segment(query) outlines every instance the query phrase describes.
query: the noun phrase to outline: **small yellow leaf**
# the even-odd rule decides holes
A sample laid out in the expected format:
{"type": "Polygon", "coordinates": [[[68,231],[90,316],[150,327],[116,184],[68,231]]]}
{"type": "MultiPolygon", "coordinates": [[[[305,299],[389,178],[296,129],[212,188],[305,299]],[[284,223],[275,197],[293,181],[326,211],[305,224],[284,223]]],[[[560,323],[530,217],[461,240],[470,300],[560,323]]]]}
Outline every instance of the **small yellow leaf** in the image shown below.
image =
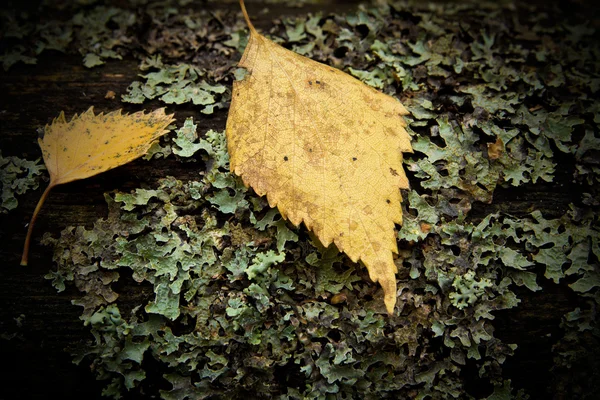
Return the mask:
{"type": "Polygon", "coordinates": [[[296,225],[303,222],[326,247],[333,242],[355,262],[361,260],[368,269],[371,279],[380,283],[384,290],[384,299],[387,310],[391,315],[396,301],[396,269],[392,256],[397,249],[394,223],[402,223],[400,188],[408,188],[408,181],[402,166],[402,152],[413,152],[403,116],[408,113],[399,101],[372,88],[339,70],[303,57],[274,43],[258,33],[250,23],[243,2],[239,0],[250,30],[250,38],[239,65],[248,71],[243,80],[234,82],[231,105],[226,128],[231,169],[260,195],[266,195],[270,205],[278,207],[282,215],[296,225]]]}
{"type": "Polygon", "coordinates": [[[165,128],[174,120],[172,114],[167,116],[162,108],[148,114],[141,112],[123,116],[120,110],[104,114],[94,115],[92,107],[79,116],[75,115],[68,123],[63,112],[50,125],[46,125],[43,137],[38,140],[45,164],[50,174],[50,183],[40,199],[30,222],[25,244],[21,265],[27,265],[28,250],[33,226],[42,205],[52,187],[61,184],[90,177],[105,171],[127,163],[142,156],[147,152],[153,141],[169,131],[165,128]]]}
{"type": "Polygon", "coordinates": [[[154,140],[169,131],[165,129],[173,120],[172,115],[166,115],[163,108],[148,114],[140,112],[129,115],[122,115],[120,110],[104,114],[94,115],[92,107],[79,116],[75,115],[68,123],[63,112],[51,124],[46,126],[43,138],[38,140],[46,166],[50,174],[50,186],[86,178],[127,163],[144,155],[154,140]]]}

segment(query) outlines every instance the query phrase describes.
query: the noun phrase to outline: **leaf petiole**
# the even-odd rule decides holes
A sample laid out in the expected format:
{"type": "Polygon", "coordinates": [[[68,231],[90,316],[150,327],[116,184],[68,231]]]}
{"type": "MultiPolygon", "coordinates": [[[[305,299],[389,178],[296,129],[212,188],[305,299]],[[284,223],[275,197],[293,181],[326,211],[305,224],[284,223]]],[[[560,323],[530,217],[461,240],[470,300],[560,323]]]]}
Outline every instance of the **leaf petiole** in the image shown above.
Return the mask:
{"type": "Polygon", "coordinates": [[[257,34],[257,32],[250,20],[249,16],[245,7],[244,1],[243,0],[239,0],[243,15],[250,30],[252,34],[257,34]]]}
{"type": "Polygon", "coordinates": [[[43,193],[39,200],[32,216],[29,224],[21,260],[20,265],[23,266],[28,266],[28,256],[31,238],[33,230],[34,225],[38,215],[50,191],[55,185],[52,183],[50,183],[43,193]]]}

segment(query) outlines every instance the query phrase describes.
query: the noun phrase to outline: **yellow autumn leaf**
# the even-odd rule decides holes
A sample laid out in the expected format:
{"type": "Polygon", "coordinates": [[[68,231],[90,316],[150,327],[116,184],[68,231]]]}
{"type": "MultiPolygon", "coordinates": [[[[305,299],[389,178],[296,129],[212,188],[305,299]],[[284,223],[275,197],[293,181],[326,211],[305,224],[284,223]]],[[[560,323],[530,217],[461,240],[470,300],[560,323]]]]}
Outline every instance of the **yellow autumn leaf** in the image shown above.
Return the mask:
{"type": "Polygon", "coordinates": [[[260,195],[266,195],[271,207],[277,206],[281,214],[296,226],[303,222],[326,247],[332,242],[355,262],[361,260],[367,268],[371,279],[383,286],[385,307],[391,315],[396,301],[396,268],[392,254],[397,251],[395,223],[402,224],[400,188],[408,188],[408,182],[402,164],[402,152],[412,152],[410,137],[405,129],[406,124],[402,116],[408,113],[399,101],[372,88],[341,71],[301,56],[274,43],[258,33],[250,22],[242,0],[239,0],[250,31],[249,42],[239,63],[247,72],[243,80],[234,82],[231,105],[226,128],[231,170],[260,195]]]}
{"type": "Polygon", "coordinates": [[[79,116],[75,115],[68,123],[63,112],[49,125],[46,125],[43,137],[38,140],[43,156],[44,162],[50,174],[50,182],[39,201],[28,228],[21,265],[27,265],[31,235],[35,220],[50,190],[57,185],[90,177],[127,163],[144,155],[155,140],[169,131],[165,128],[174,120],[172,114],[167,116],[162,108],[148,114],[141,112],[122,115],[120,110],[108,113],[95,115],[92,107],[79,116]]]}

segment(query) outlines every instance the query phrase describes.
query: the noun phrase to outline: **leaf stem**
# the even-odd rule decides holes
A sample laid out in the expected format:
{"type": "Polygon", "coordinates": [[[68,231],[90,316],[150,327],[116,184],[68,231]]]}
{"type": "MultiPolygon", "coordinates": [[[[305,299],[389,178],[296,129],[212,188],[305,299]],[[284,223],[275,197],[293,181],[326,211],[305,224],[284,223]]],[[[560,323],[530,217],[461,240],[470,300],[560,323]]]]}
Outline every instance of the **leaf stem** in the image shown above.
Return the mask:
{"type": "Polygon", "coordinates": [[[251,22],[248,14],[245,7],[244,0],[239,0],[242,11],[244,17],[249,28],[251,32],[251,34],[258,34],[256,30],[251,22]]]}
{"type": "Polygon", "coordinates": [[[48,195],[50,191],[55,185],[51,182],[45,190],[39,200],[30,221],[25,241],[22,257],[20,264],[22,266],[28,266],[28,256],[31,238],[33,230],[34,225],[40,210],[48,195]]]}

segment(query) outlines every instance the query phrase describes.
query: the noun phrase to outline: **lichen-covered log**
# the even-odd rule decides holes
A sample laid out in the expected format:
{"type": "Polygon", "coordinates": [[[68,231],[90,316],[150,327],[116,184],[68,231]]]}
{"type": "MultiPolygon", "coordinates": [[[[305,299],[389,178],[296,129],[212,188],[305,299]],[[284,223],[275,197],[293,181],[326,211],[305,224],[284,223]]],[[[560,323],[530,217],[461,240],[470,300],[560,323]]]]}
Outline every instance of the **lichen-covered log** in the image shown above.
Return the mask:
{"type": "Polygon", "coordinates": [[[336,2],[248,3],[254,9],[270,8],[255,24],[262,32],[291,50],[343,70],[402,101],[412,114],[409,126],[415,153],[404,160],[412,188],[405,192],[404,226],[400,226],[396,315],[386,316],[378,286],[369,282],[366,270],[331,248],[323,248],[306,230],[288,225],[273,209],[229,173],[224,132],[235,66],[248,37],[236,4],[160,2],[100,2],[85,6],[63,4],[32,7],[17,3],[2,9],[0,131],[2,192],[1,237],[4,265],[0,273],[0,351],[9,369],[3,392],[12,397],[98,398],[102,395],[130,398],[392,398],[592,398],[598,391],[599,222],[596,214],[599,176],[598,31],[592,8],[569,1],[564,9],[554,5],[395,3],[359,7],[349,1],[336,11],[336,2]],[[176,115],[176,128],[143,159],[87,180],[57,187],[39,219],[28,268],[18,267],[26,227],[43,181],[36,131],[63,110],[72,115],[93,106],[97,111],[154,109],[165,106],[176,115]],[[296,3],[312,3],[304,8],[289,8],[296,3]]]}

